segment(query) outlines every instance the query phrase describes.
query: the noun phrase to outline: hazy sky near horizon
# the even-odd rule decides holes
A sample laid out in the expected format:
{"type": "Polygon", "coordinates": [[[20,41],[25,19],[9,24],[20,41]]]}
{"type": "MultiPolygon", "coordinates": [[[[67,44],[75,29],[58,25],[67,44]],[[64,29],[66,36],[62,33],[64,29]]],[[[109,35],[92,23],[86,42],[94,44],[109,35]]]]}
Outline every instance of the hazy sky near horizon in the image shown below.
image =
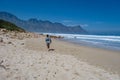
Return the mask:
{"type": "Polygon", "coordinates": [[[11,13],[15,15],[19,18],[22,19],[27,20],[30,18],[35,18],[43,20],[49,20],[53,22],[58,22],[62,23],[66,25],[80,25],[84,28],[91,31],[119,31],[120,33],[120,0],[0,0],[0,11],[5,11],[11,13]]]}

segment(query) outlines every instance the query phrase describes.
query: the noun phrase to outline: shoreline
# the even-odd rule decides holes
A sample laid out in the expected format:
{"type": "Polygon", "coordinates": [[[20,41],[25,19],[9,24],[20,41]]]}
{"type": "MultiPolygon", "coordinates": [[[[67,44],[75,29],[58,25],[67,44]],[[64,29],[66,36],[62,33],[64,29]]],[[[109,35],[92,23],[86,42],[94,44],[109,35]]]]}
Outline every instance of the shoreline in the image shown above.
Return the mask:
{"type": "MultiPolygon", "coordinates": [[[[71,42],[64,41],[53,39],[53,43],[51,44],[51,48],[55,49],[54,53],[55,52],[63,54],[72,55],[76,57],[76,58],[84,61],[89,63],[89,64],[97,66],[106,70],[110,72],[119,74],[120,76],[120,66],[119,62],[120,60],[120,56],[119,52],[115,51],[108,50],[97,48],[83,46],[74,44],[75,43],[69,43],[71,42]]],[[[29,50],[30,49],[39,51],[43,50],[41,51],[45,51],[47,50],[46,48],[46,44],[45,46],[44,40],[40,40],[42,41],[40,42],[39,40],[36,40],[32,42],[27,41],[27,43],[34,43],[34,45],[32,45],[32,47],[27,46],[29,50]],[[40,44],[41,42],[42,42],[43,42],[41,46],[43,47],[40,47],[40,44]]],[[[27,44],[30,45],[32,44],[27,44]]]]}
{"type": "Polygon", "coordinates": [[[89,35],[75,34],[63,34],[55,33],[57,34],[50,33],[50,35],[58,36],[62,36],[65,37],[61,39],[63,39],[63,41],[73,42],[71,43],[79,44],[83,46],[96,47],[104,49],[116,51],[120,51],[119,47],[120,48],[119,44],[120,46],[120,36],[116,36],[108,35],[110,36],[104,35],[89,35]]]}
{"type": "MultiPolygon", "coordinates": [[[[120,52],[120,50],[116,49],[112,49],[110,48],[97,46],[88,44],[83,44],[71,41],[72,40],[68,40],[60,39],[59,41],[67,42],[68,43],[76,45],[81,46],[87,47],[100,49],[109,51],[116,52],[120,52]]],[[[84,43],[85,43],[85,42],[84,41],[84,43]]]]}

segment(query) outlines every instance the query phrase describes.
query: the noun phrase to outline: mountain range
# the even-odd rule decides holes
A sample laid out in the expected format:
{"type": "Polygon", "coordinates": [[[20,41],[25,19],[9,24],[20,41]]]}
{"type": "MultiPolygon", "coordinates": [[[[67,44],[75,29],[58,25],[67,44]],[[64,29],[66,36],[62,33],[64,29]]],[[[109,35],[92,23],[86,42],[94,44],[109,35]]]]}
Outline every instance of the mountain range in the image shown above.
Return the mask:
{"type": "Polygon", "coordinates": [[[80,25],[76,26],[67,26],[57,22],[54,23],[46,20],[47,21],[39,20],[35,19],[37,18],[32,18],[28,20],[22,20],[17,17],[14,15],[10,13],[6,12],[0,12],[0,19],[2,19],[10,22],[15,24],[15,25],[19,26],[24,29],[28,31],[35,32],[50,33],[71,33],[76,34],[74,33],[79,34],[86,34],[87,32],[87,31],[83,29],[80,25]]]}

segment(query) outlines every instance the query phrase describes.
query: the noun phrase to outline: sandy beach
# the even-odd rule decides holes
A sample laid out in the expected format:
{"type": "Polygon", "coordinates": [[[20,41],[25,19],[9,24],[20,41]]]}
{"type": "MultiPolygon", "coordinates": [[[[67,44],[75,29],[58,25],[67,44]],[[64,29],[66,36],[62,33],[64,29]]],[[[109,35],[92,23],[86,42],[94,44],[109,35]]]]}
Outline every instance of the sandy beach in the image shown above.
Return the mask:
{"type": "Polygon", "coordinates": [[[100,49],[87,47],[75,45],[70,43],[61,41],[54,39],[52,39],[51,50],[53,51],[48,51],[44,40],[45,37],[41,36],[38,37],[40,38],[32,38],[34,37],[29,38],[25,38],[21,40],[15,38],[15,39],[1,35],[0,36],[1,37],[2,37],[4,41],[4,42],[0,43],[0,80],[120,80],[120,76],[119,78],[120,72],[120,63],[119,65],[120,57],[120,52],[111,51],[107,50],[100,49]]]}
{"type": "MultiPolygon", "coordinates": [[[[53,40],[51,45],[51,49],[55,49],[55,51],[53,51],[61,54],[72,55],[76,57],[78,59],[88,62],[88,63],[93,65],[98,66],[107,70],[114,73],[118,73],[120,76],[120,62],[119,64],[120,58],[120,52],[116,51],[102,49],[89,47],[77,45],[72,43],[67,42],[54,39],[51,40],[53,40]]],[[[26,44],[26,48],[28,48],[34,50],[43,51],[47,51],[47,49],[45,43],[44,38],[40,38],[42,39],[36,39],[30,40],[32,39],[27,40],[26,44]]]]}

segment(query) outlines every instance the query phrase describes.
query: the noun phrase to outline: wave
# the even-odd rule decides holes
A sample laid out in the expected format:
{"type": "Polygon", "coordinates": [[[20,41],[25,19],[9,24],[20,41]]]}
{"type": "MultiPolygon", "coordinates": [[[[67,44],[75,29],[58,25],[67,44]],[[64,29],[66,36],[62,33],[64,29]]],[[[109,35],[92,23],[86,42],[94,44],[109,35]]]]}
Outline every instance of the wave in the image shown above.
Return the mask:
{"type": "Polygon", "coordinates": [[[64,41],[65,40],[79,44],[87,45],[95,47],[106,48],[112,49],[115,50],[119,50],[120,52],[120,36],[115,36],[101,35],[88,35],[74,34],[64,34],[50,33],[45,33],[48,34],[56,36],[60,36],[64,37],[64,41]]]}
{"type": "Polygon", "coordinates": [[[63,36],[65,38],[69,38],[82,39],[95,40],[101,40],[110,41],[114,41],[117,42],[115,41],[120,42],[120,36],[106,36],[100,35],[102,36],[98,35],[86,35],[72,34],[55,34],[53,35],[59,36],[63,36]]]}

